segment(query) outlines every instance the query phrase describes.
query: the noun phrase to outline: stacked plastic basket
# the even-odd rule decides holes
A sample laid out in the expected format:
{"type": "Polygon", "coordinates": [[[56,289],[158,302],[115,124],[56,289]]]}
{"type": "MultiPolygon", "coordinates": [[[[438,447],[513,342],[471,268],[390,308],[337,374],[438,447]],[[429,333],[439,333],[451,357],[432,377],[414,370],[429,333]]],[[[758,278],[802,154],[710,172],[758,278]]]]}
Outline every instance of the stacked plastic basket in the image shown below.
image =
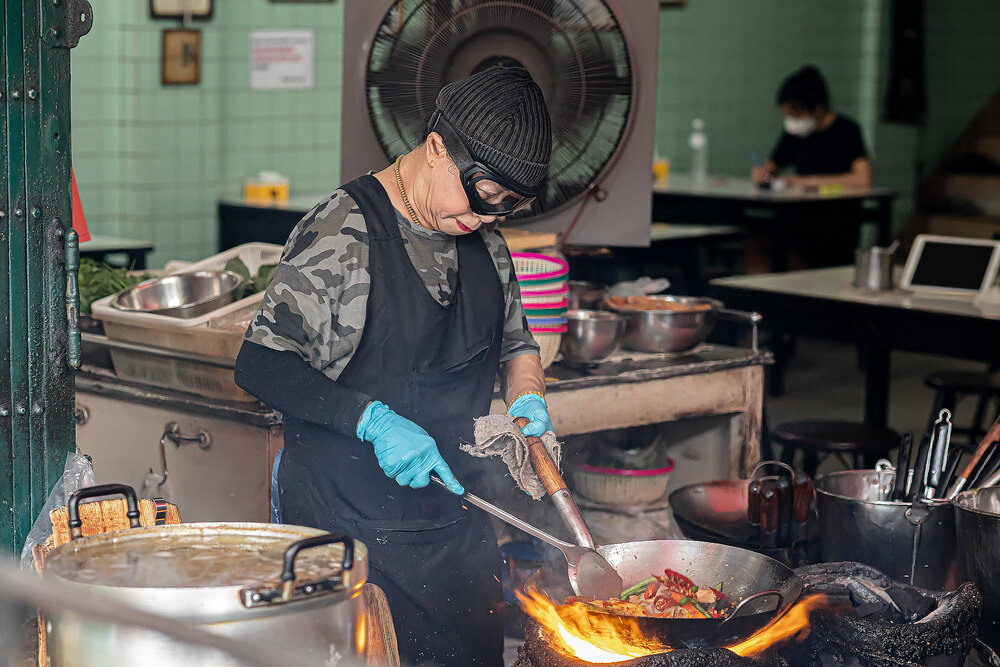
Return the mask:
{"type": "Polygon", "coordinates": [[[522,303],[529,326],[536,341],[540,347],[540,354],[543,367],[547,367],[554,361],[559,349],[561,337],[567,330],[567,321],[565,315],[568,308],[568,264],[563,258],[535,253],[512,253],[515,270],[521,291],[522,303]]]}

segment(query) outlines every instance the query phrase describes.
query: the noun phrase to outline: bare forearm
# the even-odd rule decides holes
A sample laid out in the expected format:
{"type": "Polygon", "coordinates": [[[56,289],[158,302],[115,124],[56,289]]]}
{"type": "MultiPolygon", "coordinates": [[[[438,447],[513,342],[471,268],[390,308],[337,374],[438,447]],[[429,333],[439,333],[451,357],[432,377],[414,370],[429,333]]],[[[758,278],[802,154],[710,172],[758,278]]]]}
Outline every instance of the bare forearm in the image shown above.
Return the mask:
{"type": "Polygon", "coordinates": [[[517,396],[525,392],[536,392],[543,396],[545,392],[545,379],[539,356],[532,354],[523,354],[506,362],[502,365],[501,382],[505,403],[509,406],[517,396]]]}

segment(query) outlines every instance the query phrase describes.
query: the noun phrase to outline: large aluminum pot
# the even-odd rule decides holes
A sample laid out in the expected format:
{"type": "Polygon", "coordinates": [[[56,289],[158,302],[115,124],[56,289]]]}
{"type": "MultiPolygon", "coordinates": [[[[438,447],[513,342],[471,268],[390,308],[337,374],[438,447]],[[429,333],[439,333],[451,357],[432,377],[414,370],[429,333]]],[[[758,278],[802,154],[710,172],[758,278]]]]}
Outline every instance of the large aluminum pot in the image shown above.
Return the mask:
{"type": "MultiPolygon", "coordinates": [[[[77,590],[81,596],[100,595],[144,611],[200,626],[205,630],[253,645],[283,643],[322,666],[353,665],[364,655],[365,644],[363,587],[368,575],[368,559],[366,546],[346,536],[298,526],[248,523],[197,523],[132,529],[74,539],[53,551],[46,559],[43,575],[77,590]]],[[[237,663],[221,653],[187,645],[151,631],[116,628],[71,615],[52,617],[47,641],[52,667],[89,667],[93,665],[156,665],[164,667],[235,667],[237,663]]],[[[70,500],[70,529],[79,534],[78,497],[70,500]]],[[[134,492],[126,486],[130,511],[136,507],[134,492]]],[[[120,485],[105,485],[103,494],[119,492],[120,485]]],[[[133,524],[139,524],[136,509],[133,524]]]]}
{"type": "Polygon", "coordinates": [[[962,579],[975,582],[983,594],[983,611],[981,619],[981,635],[993,649],[1000,650],[1000,554],[1000,486],[969,491],[959,494],[954,501],[958,546],[958,557],[962,579]]]}
{"type": "Polygon", "coordinates": [[[818,479],[816,485],[820,530],[820,548],[822,561],[857,561],[874,567],[891,577],[916,586],[937,590],[953,590],[959,583],[956,555],[954,513],[950,502],[944,500],[893,502],[886,500],[896,473],[891,467],[879,470],[861,470],[832,473],[818,479]]]}

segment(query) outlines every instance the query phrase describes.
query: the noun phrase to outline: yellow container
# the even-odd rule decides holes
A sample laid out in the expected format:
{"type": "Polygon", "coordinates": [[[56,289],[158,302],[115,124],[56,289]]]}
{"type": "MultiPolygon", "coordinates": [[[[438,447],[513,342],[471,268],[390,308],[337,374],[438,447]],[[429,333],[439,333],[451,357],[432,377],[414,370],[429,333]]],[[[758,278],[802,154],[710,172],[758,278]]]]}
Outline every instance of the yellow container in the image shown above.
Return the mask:
{"type": "Polygon", "coordinates": [[[283,182],[265,182],[249,180],[244,183],[244,199],[249,202],[280,203],[287,203],[289,199],[289,185],[287,181],[283,182]]]}

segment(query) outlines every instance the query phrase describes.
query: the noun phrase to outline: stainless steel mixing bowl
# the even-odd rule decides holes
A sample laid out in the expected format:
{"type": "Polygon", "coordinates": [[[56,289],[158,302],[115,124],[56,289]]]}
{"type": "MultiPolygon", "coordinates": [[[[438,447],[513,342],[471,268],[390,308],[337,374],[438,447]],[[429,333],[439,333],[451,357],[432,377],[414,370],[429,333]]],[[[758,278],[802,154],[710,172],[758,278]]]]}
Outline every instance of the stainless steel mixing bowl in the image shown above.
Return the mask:
{"type": "Polygon", "coordinates": [[[656,353],[669,353],[690,350],[705,341],[711,332],[722,304],[712,299],[700,297],[658,296],[654,297],[686,308],[674,310],[616,310],[627,319],[626,332],[622,341],[624,346],[634,350],[656,353]]]}
{"type": "Polygon", "coordinates": [[[232,302],[237,288],[243,280],[238,274],[227,271],[200,271],[162,277],[142,282],[119,293],[112,301],[112,305],[120,310],[158,314],[188,319],[202,315],[232,302]]]}
{"type": "Polygon", "coordinates": [[[615,313],[585,310],[571,310],[566,313],[567,323],[567,331],[561,338],[561,351],[567,360],[577,362],[587,362],[600,360],[614,352],[624,333],[626,324],[625,318],[615,313]]]}

